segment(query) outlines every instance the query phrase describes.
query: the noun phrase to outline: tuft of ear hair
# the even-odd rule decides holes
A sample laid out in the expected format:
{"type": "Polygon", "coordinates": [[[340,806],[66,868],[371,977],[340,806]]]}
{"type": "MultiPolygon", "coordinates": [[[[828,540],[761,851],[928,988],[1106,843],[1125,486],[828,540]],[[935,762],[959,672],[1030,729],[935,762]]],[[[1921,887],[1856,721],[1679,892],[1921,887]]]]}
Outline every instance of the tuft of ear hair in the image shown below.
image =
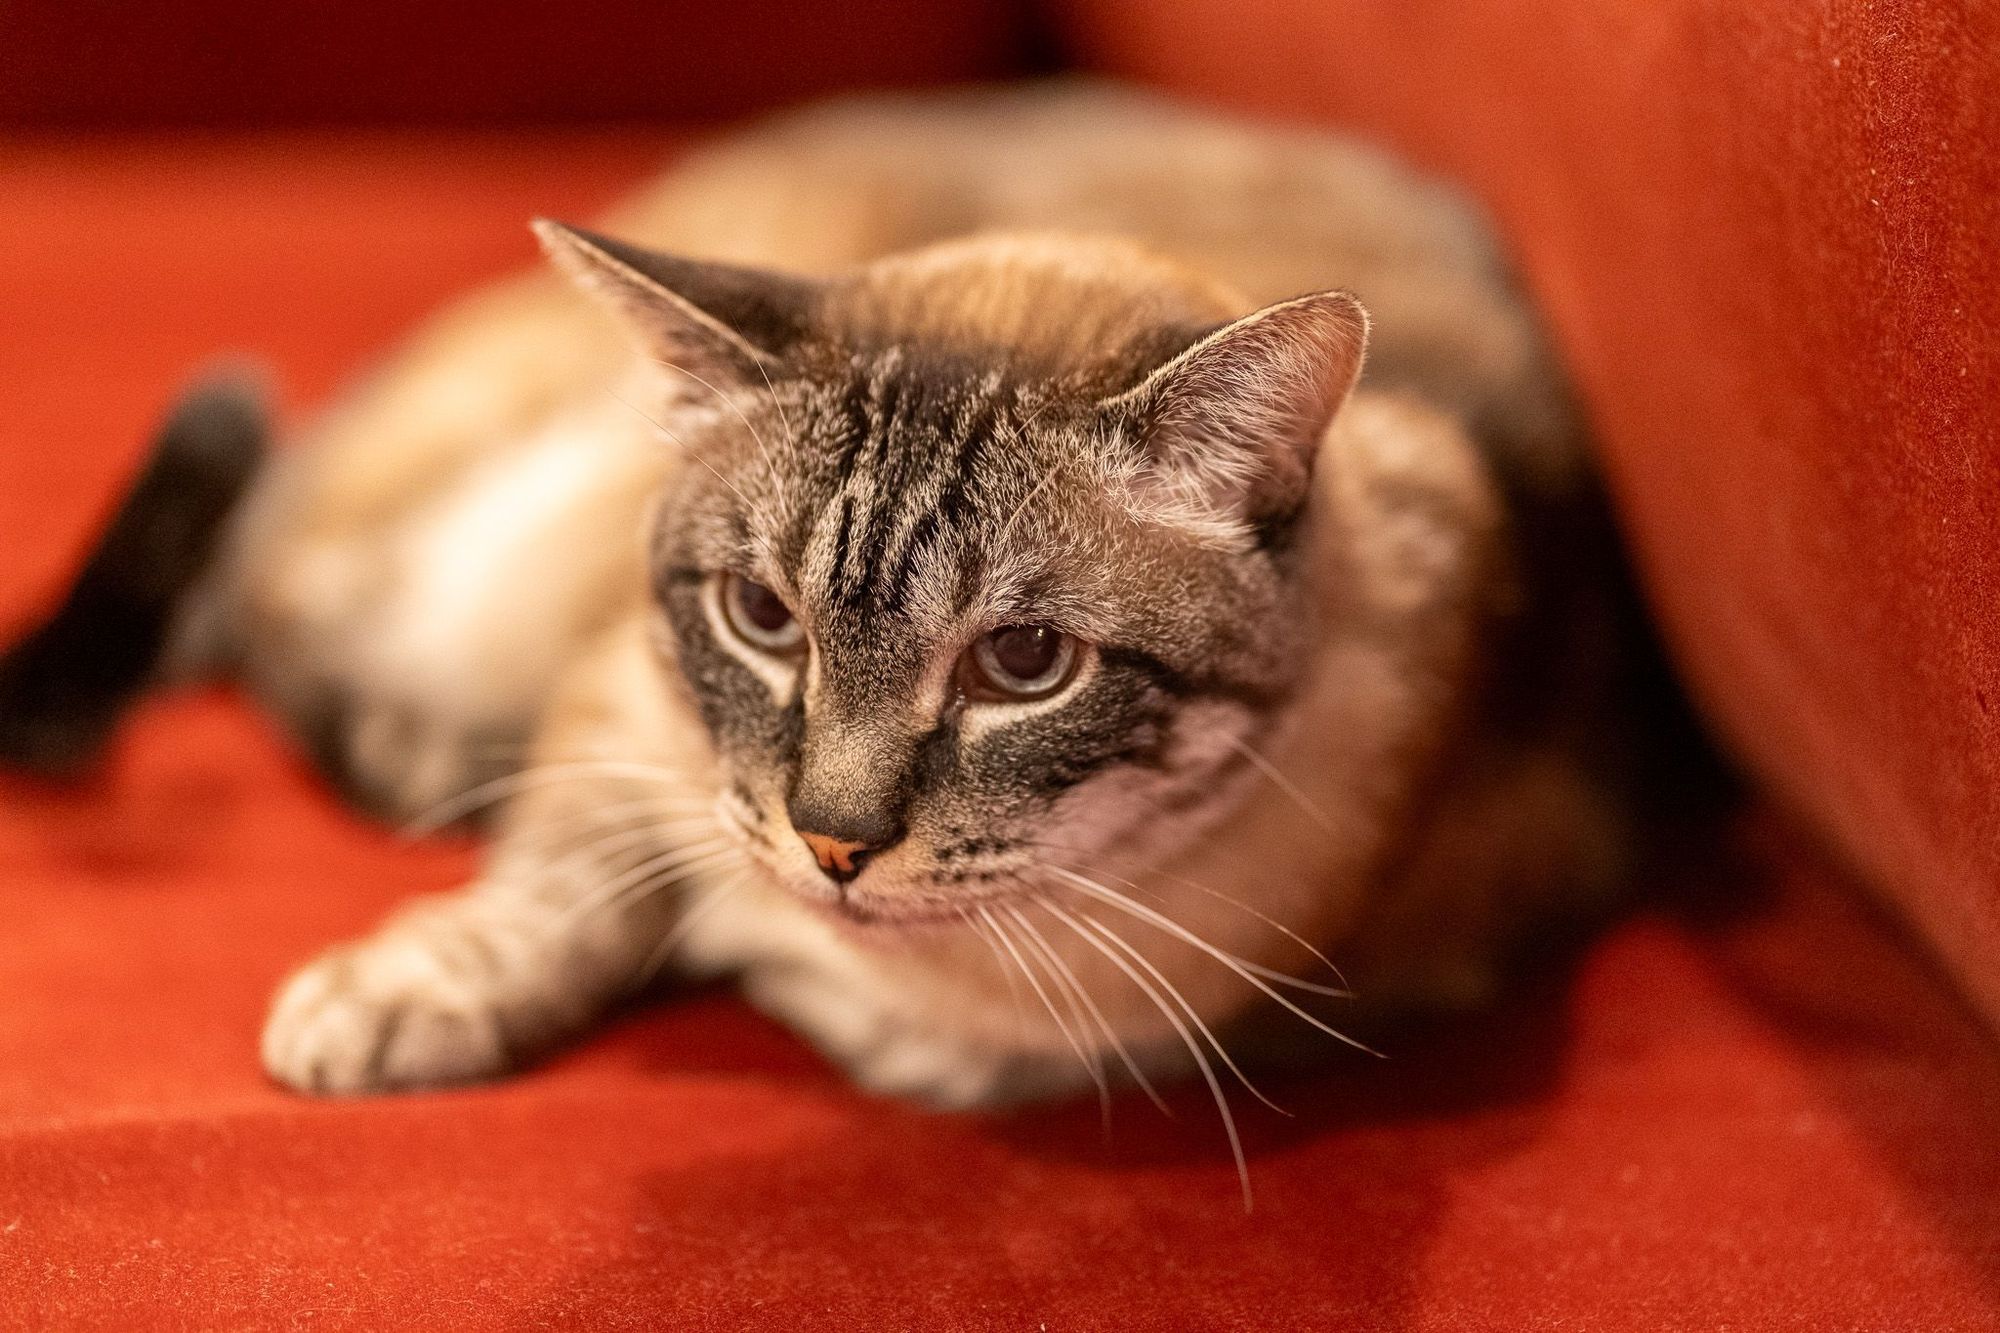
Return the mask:
{"type": "Polygon", "coordinates": [[[538,219],[530,226],[553,263],[583,289],[599,297],[645,338],[649,348],[667,363],[698,374],[756,379],[759,371],[767,373],[810,331],[822,289],[807,279],[761,270],[673,256],[550,220],[538,219]]]}
{"type": "Polygon", "coordinates": [[[1144,452],[1144,481],[1164,489],[1171,508],[1254,523],[1288,515],[1304,502],[1319,444],[1360,377],[1370,324],[1361,303],[1347,292],[1331,291],[1298,297],[1264,308],[1208,334],[1107,405],[1124,434],[1138,437],[1144,452]]]}

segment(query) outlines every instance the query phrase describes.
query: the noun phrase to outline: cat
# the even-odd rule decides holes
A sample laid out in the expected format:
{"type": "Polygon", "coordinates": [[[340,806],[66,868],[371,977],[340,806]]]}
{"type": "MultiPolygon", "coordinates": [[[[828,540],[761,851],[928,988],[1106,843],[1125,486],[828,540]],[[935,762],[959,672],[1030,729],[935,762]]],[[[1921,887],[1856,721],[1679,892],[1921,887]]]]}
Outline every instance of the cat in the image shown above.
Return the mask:
{"type": "Polygon", "coordinates": [[[281,988],[263,1033],[262,1061],[284,1085],[330,1095],[422,1088],[501,1076],[574,1037],[656,977],[730,977],[869,1088],[959,1108],[1200,1075],[1222,1105],[1231,1034],[1277,1014],[1302,1037],[1346,1040],[1407,1008],[1480,1003],[1531,923],[1613,899],[1640,855],[1650,774],[1633,603],[1575,407],[1547,343],[1478,215],[1454,194],[1378,151],[1323,134],[1250,125],[1109,87],[1058,85],[858,99],[791,113],[697,152],[590,230],[537,223],[552,265],[454,305],[289,449],[269,450],[255,387],[229,377],[198,388],[167,422],[148,470],[63,606],[0,665],[0,754],[50,772],[88,764],[133,696],[161,680],[233,677],[289,726],[351,798],[395,822],[484,817],[490,843],[479,879],[307,964],[281,988]]]}

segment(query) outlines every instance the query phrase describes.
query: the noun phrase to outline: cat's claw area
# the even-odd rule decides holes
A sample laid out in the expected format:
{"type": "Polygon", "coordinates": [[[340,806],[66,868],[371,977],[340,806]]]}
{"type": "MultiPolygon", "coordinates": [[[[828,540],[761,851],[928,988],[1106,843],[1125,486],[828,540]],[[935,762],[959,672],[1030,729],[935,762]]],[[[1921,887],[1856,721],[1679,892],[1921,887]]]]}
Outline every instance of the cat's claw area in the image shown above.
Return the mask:
{"type": "Polygon", "coordinates": [[[473,1082],[505,1072],[512,1065],[497,1014],[412,941],[384,938],[335,950],[296,972],[280,990],[265,1025],[261,1046],[263,1063],[271,1077],[302,1092],[325,1095],[363,1095],[473,1082]]]}

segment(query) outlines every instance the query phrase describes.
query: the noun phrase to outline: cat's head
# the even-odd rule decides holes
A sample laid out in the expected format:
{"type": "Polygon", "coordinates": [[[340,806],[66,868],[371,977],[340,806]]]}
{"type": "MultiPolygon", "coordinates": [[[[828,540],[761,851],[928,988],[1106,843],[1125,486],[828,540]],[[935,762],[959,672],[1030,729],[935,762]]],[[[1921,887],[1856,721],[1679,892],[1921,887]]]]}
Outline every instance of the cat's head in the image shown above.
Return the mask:
{"type": "Polygon", "coordinates": [[[1167,855],[1242,799],[1250,750],[1301,674],[1313,619],[1296,549],[1318,445],[1359,375],[1367,319],[1347,294],[1312,294],[1235,319],[1229,299],[1182,270],[1117,243],[1051,236],[962,241],[818,281],[674,258],[544,223],[550,253],[636,327],[673,391],[659,423],[667,446],[684,452],[651,542],[664,658],[701,711],[723,771],[723,811],[763,864],[795,891],[865,921],[955,918],[971,906],[1045,883],[1052,867],[1167,855]]]}

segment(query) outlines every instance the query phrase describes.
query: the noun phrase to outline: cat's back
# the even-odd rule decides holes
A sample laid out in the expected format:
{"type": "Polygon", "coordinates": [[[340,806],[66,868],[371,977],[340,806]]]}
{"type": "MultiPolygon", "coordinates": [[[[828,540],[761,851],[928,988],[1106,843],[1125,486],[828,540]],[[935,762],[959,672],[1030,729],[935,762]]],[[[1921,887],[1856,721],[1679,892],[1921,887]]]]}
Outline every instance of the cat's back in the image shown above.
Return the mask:
{"type": "Polygon", "coordinates": [[[867,97],[824,104],[782,116],[697,154],[618,212],[615,226],[641,243],[732,262],[826,273],[933,242],[986,231],[1051,230],[1116,234],[1178,260],[1234,289],[1245,310],[1309,291],[1343,287],[1359,295],[1374,321],[1367,384],[1414,391],[1468,420],[1531,473],[1566,474],[1578,461],[1571,412],[1543,339],[1483,219],[1464,197],[1369,145],[1323,132],[1239,120],[1125,88],[1079,81],[1027,86],[867,97]]]}
{"type": "Polygon", "coordinates": [[[616,220],[648,243],[739,263],[826,272],[932,242],[986,230],[1053,229],[1118,233],[1176,255],[1236,286],[1250,304],[1262,304],[1317,287],[1358,284],[1420,264],[1470,287],[1498,272],[1482,226],[1454,195],[1372,148],[1336,136],[1238,120],[1114,85],[1054,81],[1039,85],[860,97],[823,103],[775,117],[696,152],[621,210],[616,220]]]}

